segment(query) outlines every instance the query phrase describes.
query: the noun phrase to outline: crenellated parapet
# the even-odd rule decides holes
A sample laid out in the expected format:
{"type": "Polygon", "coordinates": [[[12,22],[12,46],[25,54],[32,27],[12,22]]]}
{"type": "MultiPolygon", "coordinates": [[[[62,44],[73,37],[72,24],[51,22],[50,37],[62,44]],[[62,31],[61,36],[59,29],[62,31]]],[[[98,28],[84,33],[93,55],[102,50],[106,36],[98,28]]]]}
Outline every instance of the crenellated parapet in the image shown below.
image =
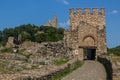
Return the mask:
{"type": "Polygon", "coordinates": [[[89,14],[94,15],[98,14],[101,15],[105,15],[105,11],[104,8],[99,8],[101,9],[95,8],[91,8],[93,9],[88,8],[84,8],[84,10],[81,8],[77,8],[76,10],[73,8],[70,9],[70,14],[72,15],[76,14],[80,14],[84,15],[89,14]]]}
{"type": "Polygon", "coordinates": [[[70,28],[73,30],[77,28],[78,25],[79,27],[80,22],[85,22],[91,24],[93,26],[99,26],[99,29],[103,29],[103,25],[105,25],[105,9],[103,8],[97,9],[99,8],[95,8],[89,9],[91,8],[87,8],[81,9],[83,8],[77,8],[76,10],[73,8],[71,8],[70,11],[70,28]]]}

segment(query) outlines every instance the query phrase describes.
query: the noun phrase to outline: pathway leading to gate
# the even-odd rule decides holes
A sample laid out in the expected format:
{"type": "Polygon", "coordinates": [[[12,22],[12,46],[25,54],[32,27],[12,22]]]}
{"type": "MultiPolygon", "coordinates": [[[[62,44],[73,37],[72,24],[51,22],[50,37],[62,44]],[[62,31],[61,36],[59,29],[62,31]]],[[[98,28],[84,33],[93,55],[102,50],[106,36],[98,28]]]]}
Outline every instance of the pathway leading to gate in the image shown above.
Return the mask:
{"type": "Polygon", "coordinates": [[[79,68],[68,75],[61,80],[106,80],[106,72],[104,66],[100,63],[96,61],[92,61],[89,60],[85,61],[86,62],[82,65],[83,66],[79,68]]]}

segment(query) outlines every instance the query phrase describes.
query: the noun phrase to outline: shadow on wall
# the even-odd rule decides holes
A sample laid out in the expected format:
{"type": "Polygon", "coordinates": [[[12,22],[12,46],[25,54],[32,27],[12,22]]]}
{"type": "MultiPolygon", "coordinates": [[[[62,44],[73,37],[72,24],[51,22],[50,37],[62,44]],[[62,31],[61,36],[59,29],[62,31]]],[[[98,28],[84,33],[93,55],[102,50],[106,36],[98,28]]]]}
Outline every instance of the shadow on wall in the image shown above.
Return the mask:
{"type": "Polygon", "coordinates": [[[103,57],[99,56],[98,57],[98,61],[103,64],[106,70],[107,74],[107,79],[105,80],[112,80],[112,71],[113,73],[112,69],[112,65],[110,61],[110,60],[107,59],[103,57]]]}

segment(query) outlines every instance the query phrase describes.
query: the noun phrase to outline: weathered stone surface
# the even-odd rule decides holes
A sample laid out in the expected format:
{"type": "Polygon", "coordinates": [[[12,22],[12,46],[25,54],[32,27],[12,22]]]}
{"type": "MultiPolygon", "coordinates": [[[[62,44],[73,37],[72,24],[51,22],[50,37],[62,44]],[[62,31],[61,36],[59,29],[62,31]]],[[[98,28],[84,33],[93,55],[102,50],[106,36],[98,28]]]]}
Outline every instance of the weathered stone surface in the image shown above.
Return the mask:
{"type": "MultiPolygon", "coordinates": [[[[55,66],[53,65],[49,66],[43,65],[45,66],[40,66],[40,68],[38,69],[28,70],[24,70],[22,71],[9,74],[1,74],[0,72],[0,80],[47,80],[53,75],[55,75],[61,71],[59,70],[63,70],[67,68],[65,67],[68,67],[68,63],[69,64],[73,65],[71,64],[75,65],[74,64],[77,60],[78,59],[73,59],[71,60],[67,63],[60,66],[55,66]]],[[[31,65],[28,66],[31,67],[31,65]]]]}
{"type": "Polygon", "coordinates": [[[117,61],[116,64],[118,66],[120,66],[120,62],[117,61]]]}
{"type": "Polygon", "coordinates": [[[111,59],[112,68],[113,72],[113,80],[120,80],[120,57],[118,56],[112,56],[111,59]]]}
{"type": "Polygon", "coordinates": [[[57,18],[58,17],[54,16],[52,22],[49,20],[47,24],[44,24],[44,26],[47,26],[50,27],[48,26],[52,27],[50,26],[57,28],[57,18]]]}
{"type": "Polygon", "coordinates": [[[41,76],[43,76],[51,73],[52,72],[56,72],[56,70],[63,69],[68,65],[63,66],[59,66],[59,67],[54,65],[54,61],[65,57],[69,58],[68,57],[72,58],[73,56],[71,52],[71,49],[70,49],[63,44],[66,44],[62,41],[56,42],[47,42],[39,43],[28,41],[26,42],[24,42],[21,46],[20,44],[17,52],[8,52],[0,53],[0,61],[2,65],[0,67],[1,67],[0,76],[0,80],[25,80],[30,78],[31,79],[35,80],[41,78],[41,76]],[[8,73],[5,73],[6,72],[8,73]]]}
{"type": "Polygon", "coordinates": [[[89,8],[85,8],[84,13],[82,13],[82,9],[80,8],[79,7],[76,11],[76,12],[75,14],[74,9],[70,9],[70,29],[65,31],[64,34],[64,40],[66,41],[66,45],[71,48],[73,49],[75,54],[77,53],[80,55],[77,55],[82,61],[83,57],[83,48],[92,48],[96,49],[96,54],[98,55],[107,53],[106,42],[106,29],[105,24],[106,26],[105,21],[105,13],[104,8],[101,8],[101,13],[100,11],[99,13],[97,8],[93,8],[93,12],[91,13],[89,8]]]}
{"type": "Polygon", "coordinates": [[[7,43],[6,42],[6,47],[14,47],[14,42],[13,44],[14,37],[9,37],[7,43]]]}
{"type": "Polygon", "coordinates": [[[54,59],[58,59],[62,57],[72,57],[73,56],[71,50],[67,47],[65,46],[63,41],[58,41],[60,42],[45,42],[41,43],[31,42],[24,42],[21,46],[21,48],[25,49],[25,50],[24,54],[28,52],[32,55],[30,56],[28,61],[32,63],[41,63],[42,62],[43,63],[44,62],[48,64],[52,64],[52,62],[54,59]]]}

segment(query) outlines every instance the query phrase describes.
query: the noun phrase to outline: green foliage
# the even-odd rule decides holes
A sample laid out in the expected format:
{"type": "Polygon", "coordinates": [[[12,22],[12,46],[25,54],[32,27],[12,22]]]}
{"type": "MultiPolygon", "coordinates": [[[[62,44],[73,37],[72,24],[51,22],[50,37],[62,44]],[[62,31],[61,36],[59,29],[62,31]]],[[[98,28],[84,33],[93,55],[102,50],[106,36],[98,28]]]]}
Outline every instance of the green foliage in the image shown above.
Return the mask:
{"type": "Polygon", "coordinates": [[[22,32],[21,34],[22,38],[21,39],[22,41],[31,40],[31,35],[30,34],[26,32],[22,32]]]}
{"type": "Polygon", "coordinates": [[[0,48],[0,52],[3,53],[8,52],[8,53],[13,51],[12,48],[13,47],[5,47],[1,49],[0,48]]]}
{"type": "Polygon", "coordinates": [[[44,33],[39,34],[35,35],[35,41],[40,43],[46,41],[46,39],[47,35],[44,33]]]}
{"type": "Polygon", "coordinates": [[[74,70],[80,67],[81,65],[82,67],[82,62],[78,61],[75,63],[75,67],[73,68],[74,70]]]}
{"type": "Polygon", "coordinates": [[[20,51],[19,49],[17,53],[19,54],[23,54],[26,49],[20,49],[20,51]]]}
{"type": "MultiPolygon", "coordinates": [[[[60,80],[68,74],[80,67],[82,64],[82,62],[79,61],[75,62],[74,67],[75,68],[71,68],[71,67],[70,63],[67,68],[59,72],[57,75],[53,76],[52,80],[60,80]]],[[[51,79],[50,78],[50,80],[51,80],[51,79]]]]}
{"type": "Polygon", "coordinates": [[[63,39],[64,35],[64,29],[60,28],[57,29],[52,27],[45,26],[41,26],[40,29],[40,31],[44,31],[44,32],[41,36],[44,34],[44,38],[43,38],[45,42],[53,42],[58,41],[63,39]]]}
{"type": "Polygon", "coordinates": [[[112,54],[115,55],[120,56],[120,46],[117,46],[117,47],[109,49],[108,50],[108,54],[112,54]]]}
{"type": "Polygon", "coordinates": [[[17,27],[13,28],[7,28],[2,31],[0,31],[0,45],[5,45],[8,39],[8,37],[13,36],[15,38],[14,41],[15,44],[20,44],[25,41],[27,41],[27,40],[41,43],[42,42],[52,42],[62,40],[64,35],[64,29],[62,28],[54,28],[51,26],[52,27],[45,26],[41,26],[39,27],[34,25],[28,24],[26,25],[21,25],[17,27]]]}
{"type": "Polygon", "coordinates": [[[9,73],[18,71],[19,70],[15,70],[14,67],[15,66],[10,66],[9,63],[10,62],[4,61],[1,60],[0,63],[0,73],[9,73]]]}
{"type": "Polygon", "coordinates": [[[25,52],[25,49],[21,49],[20,51],[19,49],[17,53],[22,55],[26,57],[28,60],[32,54],[28,52],[25,52]]]}
{"type": "Polygon", "coordinates": [[[63,58],[59,60],[55,60],[54,63],[56,65],[60,65],[64,64],[70,60],[68,57],[67,58],[63,58]]]}

